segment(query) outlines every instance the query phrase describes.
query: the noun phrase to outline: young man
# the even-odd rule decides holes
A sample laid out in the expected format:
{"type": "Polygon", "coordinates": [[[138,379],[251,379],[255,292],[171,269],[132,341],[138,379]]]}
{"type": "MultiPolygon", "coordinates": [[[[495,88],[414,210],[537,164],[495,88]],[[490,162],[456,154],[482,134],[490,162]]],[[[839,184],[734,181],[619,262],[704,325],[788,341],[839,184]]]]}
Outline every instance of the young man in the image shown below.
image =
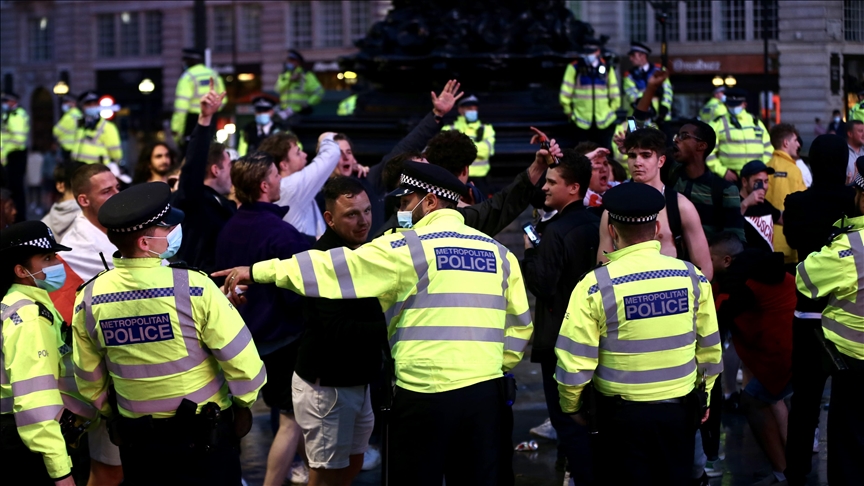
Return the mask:
{"type": "Polygon", "coordinates": [[[57,239],[62,240],[64,236],[70,229],[81,209],[74,196],[72,188],[70,171],[71,165],[62,163],[55,166],[53,173],[56,191],[61,195],[59,200],[54,203],[49,211],[42,220],[52,231],[57,239]]]}
{"type": "Polygon", "coordinates": [[[676,161],[682,166],[673,188],[692,202],[699,215],[707,239],[725,231],[735,233],[743,242],[744,238],[744,221],[740,212],[740,198],[738,187],[718,176],[708,169],[705,160],[715,147],[716,135],[710,124],[697,120],[691,120],[680,128],[674,139],[673,149],[676,161]]]}
{"type": "Polygon", "coordinates": [[[176,167],[176,153],[165,142],[157,142],[151,144],[143,150],[142,150],[135,168],[135,172],[132,183],[137,184],[147,182],[161,182],[168,183],[169,176],[176,167]]]}
{"type": "MultiPolygon", "coordinates": [[[[246,296],[249,302],[238,309],[251,333],[259,353],[268,369],[268,382],[261,391],[266,405],[279,410],[279,427],[270,449],[264,482],[268,486],[280,486],[290,471],[300,437],[300,428],[294,417],[291,382],[301,336],[305,329],[300,297],[289,291],[269,286],[257,286],[249,289],[246,296]]],[[[236,214],[222,228],[216,248],[216,266],[222,268],[243,265],[274,258],[286,259],[310,248],[308,240],[283,218],[288,209],[274,204],[279,198],[281,178],[272,157],[263,152],[256,152],[236,160],[231,169],[231,178],[240,206],[236,214]]]]}
{"type": "Polygon", "coordinates": [[[782,225],[782,213],[767,200],[765,196],[770,184],[769,176],[774,174],[775,170],[767,166],[760,160],[754,160],[743,166],[740,172],[742,186],[740,192],[741,203],[740,211],[746,221],[745,232],[746,239],[745,246],[749,248],[760,248],[769,252],[774,252],[775,225],[782,225]]]}
{"type": "MultiPolygon", "coordinates": [[[[295,414],[303,432],[310,469],[310,486],[341,486],[350,484],[364,465],[364,455],[368,452],[371,461],[378,452],[367,448],[374,423],[369,384],[379,383],[383,357],[390,357],[390,349],[387,340],[387,325],[378,300],[373,298],[334,300],[323,298],[304,298],[304,316],[308,326],[301,340],[293,381],[295,414]],[[317,398],[322,397],[335,397],[333,404],[317,398]]],[[[361,183],[353,178],[338,176],[326,182],[323,190],[326,207],[324,215],[328,228],[312,248],[323,251],[344,248],[355,250],[365,243],[371,227],[371,203],[361,183]]],[[[385,386],[385,393],[389,393],[389,386],[385,386]]]]}
{"type": "Polygon", "coordinates": [[[857,172],[856,165],[856,161],[858,157],[864,156],[864,122],[857,120],[852,120],[846,124],[846,135],[849,153],[847,168],[847,183],[851,183],[854,179],[857,172]]]}
{"type": "MultiPolygon", "coordinates": [[[[707,242],[698,213],[693,205],[687,198],[673,190],[667,189],[660,178],[660,170],[666,160],[665,151],[665,135],[658,130],[650,128],[637,130],[627,135],[623,146],[628,157],[627,162],[634,182],[648,185],[665,195],[667,203],[666,207],[661,210],[657,219],[660,228],[656,237],[660,243],[662,254],[692,261],[710,279],[713,273],[707,242]],[[670,219],[670,204],[677,203],[678,217],[670,219]]],[[[597,258],[602,262],[609,261],[605,254],[614,251],[613,242],[608,232],[603,230],[608,224],[608,211],[604,211],[600,224],[600,240],[597,258]]]]}
{"type": "Polygon", "coordinates": [[[548,170],[543,188],[545,195],[545,206],[558,212],[555,216],[538,226],[537,231],[542,237],[537,247],[525,236],[525,255],[522,266],[526,288],[536,296],[535,317],[535,330],[531,361],[541,364],[542,379],[547,408],[552,425],[557,433],[559,454],[567,457],[571,477],[578,484],[590,484],[593,480],[590,457],[590,447],[588,429],[571,421],[561,410],[557,386],[554,376],[557,363],[554,349],[570,297],[580,277],[594,266],[598,238],[599,218],[585,208],[582,202],[592,176],[591,164],[587,158],[572,149],[563,150],[559,165],[548,170]]]}
{"type": "MultiPolygon", "coordinates": [[[[796,128],[792,124],[781,123],[771,128],[769,133],[774,151],[767,165],[774,170],[764,198],[782,213],[785,208],[785,200],[788,195],[795,192],[804,191],[806,187],[801,171],[798,167],[796,161],[800,147],[799,138],[796,128]]],[[[797,252],[788,246],[781,226],[775,224],[773,241],[774,251],[783,252],[785,263],[790,266],[798,263],[797,252]]]]}

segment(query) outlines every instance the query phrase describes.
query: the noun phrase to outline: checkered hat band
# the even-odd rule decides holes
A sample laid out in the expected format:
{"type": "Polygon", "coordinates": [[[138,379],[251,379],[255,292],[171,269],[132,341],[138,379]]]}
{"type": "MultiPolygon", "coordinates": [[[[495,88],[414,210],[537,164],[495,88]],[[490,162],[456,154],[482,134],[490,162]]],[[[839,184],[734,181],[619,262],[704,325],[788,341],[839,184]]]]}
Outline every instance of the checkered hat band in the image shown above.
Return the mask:
{"type": "Polygon", "coordinates": [[[22,242],[13,246],[27,246],[40,248],[49,250],[53,248],[53,242],[45,237],[36,239],[22,242]]]}
{"type": "Polygon", "coordinates": [[[169,203],[162,211],[155,216],[139,224],[132,227],[126,228],[112,228],[111,231],[123,233],[132,232],[140,230],[145,228],[160,220],[171,208],[171,206],[169,203]]]}
{"type": "Polygon", "coordinates": [[[859,189],[864,190],[864,175],[863,177],[861,173],[857,173],[855,178],[853,182],[853,185],[857,186],[859,189]]]}
{"type": "Polygon", "coordinates": [[[640,52],[648,54],[648,50],[643,47],[639,46],[631,46],[630,51],[631,52],[640,52]]]}
{"type": "Polygon", "coordinates": [[[645,223],[652,222],[656,220],[659,213],[651,214],[653,215],[633,216],[625,216],[619,215],[609,212],[609,217],[614,220],[619,222],[633,224],[645,223]]]}
{"type": "Polygon", "coordinates": [[[404,174],[401,175],[400,183],[410,185],[421,189],[425,192],[434,194],[437,196],[457,202],[461,200],[461,196],[457,192],[429,184],[425,182],[418,180],[404,174]]]}

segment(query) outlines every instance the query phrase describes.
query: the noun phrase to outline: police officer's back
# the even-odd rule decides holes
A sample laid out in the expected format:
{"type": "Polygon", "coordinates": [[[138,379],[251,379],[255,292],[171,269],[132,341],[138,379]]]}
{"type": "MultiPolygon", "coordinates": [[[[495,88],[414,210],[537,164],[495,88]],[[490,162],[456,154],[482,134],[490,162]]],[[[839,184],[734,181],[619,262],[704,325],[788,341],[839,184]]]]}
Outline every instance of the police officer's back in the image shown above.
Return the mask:
{"type": "Polygon", "coordinates": [[[770,134],[760,119],[746,111],[747,105],[746,101],[747,91],[739,88],[725,90],[725,102],[728,112],[716,118],[711,124],[717,136],[716,147],[706,159],[706,164],[710,170],[730,181],[738,180],[737,174],[748,161],[758,159],[765,163],[769,161],[773,152],[773,147],[770,140],[770,134]]]}
{"type": "MultiPolygon", "coordinates": [[[[200,111],[200,98],[209,91],[209,81],[212,77],[216,84],[215,88],[218,94],[225,91],[225,84],[220,74],[204,64],[204,53],[195,49],[182,49],[184,71],[176,84],[174,110],[171,120],[171,130],[177,143],[181,148],[181,153],[185,152],[182,148],[186,145],[188,139],[196,125],[198,115],[200,111]]],[[[227,97],[223,103],[228,102],[227,97]]]]}
{"type": "Polygon", "coordinates": [[[595,425],[599,430],[595,459],[601,467],[594,472],[608,484],[689,484],[694,448],[693,435],[702,412],[694,390],[704,375],[706,388],[709,392],[722,368],[720,340],[710,283],[691,263],[661,255],[659,243],[654,240],[658,226],[655,219],[664,205],[664,197],[657,191],[642,184],[621,184],[604,193],[604,204],[610,216],[609,232],[617,250],[607,255],[611,262],[588,273],[573,292],[556,347],[559,368],[556,374],[563,412],[571,414],[593,408],[591,399],[586,406],[586,396],[596,399],[595,425]],[[593,384],[593,392],[584,393],[589,382],[593,384]]]}
{"type": "Polygon", "coordinates": [[[267,376],[249,332],[236,310],[205,274],[182,266],[163,267],[160,260],[173,256],[181,243],[183,213],[169,205],[170,191],[167,184],[156,182],[134,186],[109,199],[99,211],[99,222],[108,229],[109,238],[118,248],[113,270],[106,271],[84,285],[77,298],[73,320],[76,378],[83,396],[101,406],[102,413],[116,420],[108,425],[114,442],[119,445],[125,476],[124,484],[236,484],[240,483],[239,438],[244,432],[235,433],[235,427],[251,423],[250,408],[267,376]],[[105,398],[111,384],[116,392],[116,404],[109,405],[105,398]]]}

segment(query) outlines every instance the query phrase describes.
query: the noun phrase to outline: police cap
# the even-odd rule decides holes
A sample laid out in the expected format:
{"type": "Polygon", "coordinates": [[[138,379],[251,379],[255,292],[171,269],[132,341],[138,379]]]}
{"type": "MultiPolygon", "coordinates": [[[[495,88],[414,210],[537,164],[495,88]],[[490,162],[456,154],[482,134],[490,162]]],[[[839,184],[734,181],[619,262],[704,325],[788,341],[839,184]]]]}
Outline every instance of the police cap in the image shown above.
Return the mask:
{"type": "Polygon", "coordinates": [[[859,190],[864,191],[864,176],[861,175],[864,174],[864,156],[857,157],[856,163],[857,173],[853,181],[853,185],[859,190]]]}
{"type": "Polygon", "coordinates": [[[169,227],[182,223],[185,214],[180,210],[172,207],[170,203],[171,193],[169,186],[161,182],[150,182],[132,186],[108,199],[99,210],[98,221],[111,232],[126,233],[140,230],[156,225],[169,227]]]}
{"type": "Polygon", "coordinates": [[[61,96],[61,101],[62,103],[69,102],[76,102],[77,100],[77,95],[74,94],[70,92],[61,96]]]}
{"type": "Polygon", "coordinates": [[[100,97],[98,93],[92,90],[89,90],[82,93],[78,96],[78,103],[83,104],[91,102],[98,101],[100,97]]]}
{"type": "Polygon", "coordinates": [[[765,172],[769,175],[775,174],[775,169],[770,167],[769,167],[760,160],[752,160],[743,166],[740,171],[740,175],[742,178],[751,176],[757,174],[761,172],[765,172]]]}
{"type": "Polygon", "coordinates": [[[301,64],[305,62],[304,58],[303,57],[298,51],[293,49],[289,49],[287,52],[286,58],[289,59],[293,59],[297,61],[301,64]]]}
{"type": "Polygon", "coordinates": [[[274,109],[275,105],[274,101],[268,97],[263,95],[255,97],[252,101],[254,108],[256,112],[264,112],[269,111],[274,109]]]}
{"type": "Polygon", "coordinates": [[[204,60],[204,52],[200,50],[192,48],[184,48],[182,51],[182,57],[185,59],[197,60],[202,61],[204,60]]]}
{"type": "Polygon", "coordinates": [[[621,184],[610,189],[603,195],[603,204],[608,213],[610,220],[620,223],[629,224],[637,224],[655,222],[659,213],[665,207],[665,198],[662,193],[655,188],[646,184],[631,182],[621,184]]]}
{"type": "Polygon", "coordinates": [[[457,202],[463,197],[468,195],[468,188],[458,178],[442,167],[426,163],[409,161],[404,164],[399,187],[387,195],[391,197],[399,197],[419,191],[430,193],[453,202],[457,202]]]}
{"type": "Polygon", "coordinates": [[[631,42],[630,48],[627,54],[631,54],[637,52],[645,53],[646,55],[650,55],[652,51],[649,47],[644,44],[637,42],[631,42]]]}
{"type": "Polygon", "coordinates": [[[0,102],[10,101],[14,101],[18,102],[20,99],[19,95],[13,92],[9,91],[5,92],[0,93],[0,102]]]}
{"type": "Polygon", "coordinates": [[[21,256],[62,251],[70,251],[70,248],[60,244],[56,241],[52,231],[45,223],[37,220],[21,222],[0,230],[0,253],[4,260],[14,255],[21,256]]]}
{"type": "Polygon", "coordinates": [[[725,104],[732,107],[738,106],[745,102],[747,97],[748,93],[745,89],[739,88],[730,88],[725,90],[726,99],[725,104]]]}
{"type": "Polygon", "coordinates": [[[477,97],[473,95],[469,95],[459,101],[458,106],[477,106],[479,105],[479,101],[477,97]]]}
{"type": "Polygon", "coordinates": [[[599,39],[591,37],[587,37],[583,39],[582,48],[582,53],[586,54],[590,54],[596,52],[600,47],[602,43],[599,39]]]}

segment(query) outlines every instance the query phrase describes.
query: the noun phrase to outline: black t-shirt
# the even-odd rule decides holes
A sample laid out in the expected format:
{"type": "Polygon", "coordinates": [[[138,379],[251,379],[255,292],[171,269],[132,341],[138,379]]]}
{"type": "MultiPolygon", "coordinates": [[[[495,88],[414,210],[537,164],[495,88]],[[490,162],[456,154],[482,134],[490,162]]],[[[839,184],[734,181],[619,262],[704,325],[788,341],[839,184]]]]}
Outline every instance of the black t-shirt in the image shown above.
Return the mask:
{"type": "Polygon", "coordinates": [[[745,248],[757,248],[772,252],[774,251],[773,244],[774,224],[781,218],[781,212],[766,200],[762,203],[749,207],[744,214],[745,223],[744,228],[746,240],[744,244],[745,248]]]}

